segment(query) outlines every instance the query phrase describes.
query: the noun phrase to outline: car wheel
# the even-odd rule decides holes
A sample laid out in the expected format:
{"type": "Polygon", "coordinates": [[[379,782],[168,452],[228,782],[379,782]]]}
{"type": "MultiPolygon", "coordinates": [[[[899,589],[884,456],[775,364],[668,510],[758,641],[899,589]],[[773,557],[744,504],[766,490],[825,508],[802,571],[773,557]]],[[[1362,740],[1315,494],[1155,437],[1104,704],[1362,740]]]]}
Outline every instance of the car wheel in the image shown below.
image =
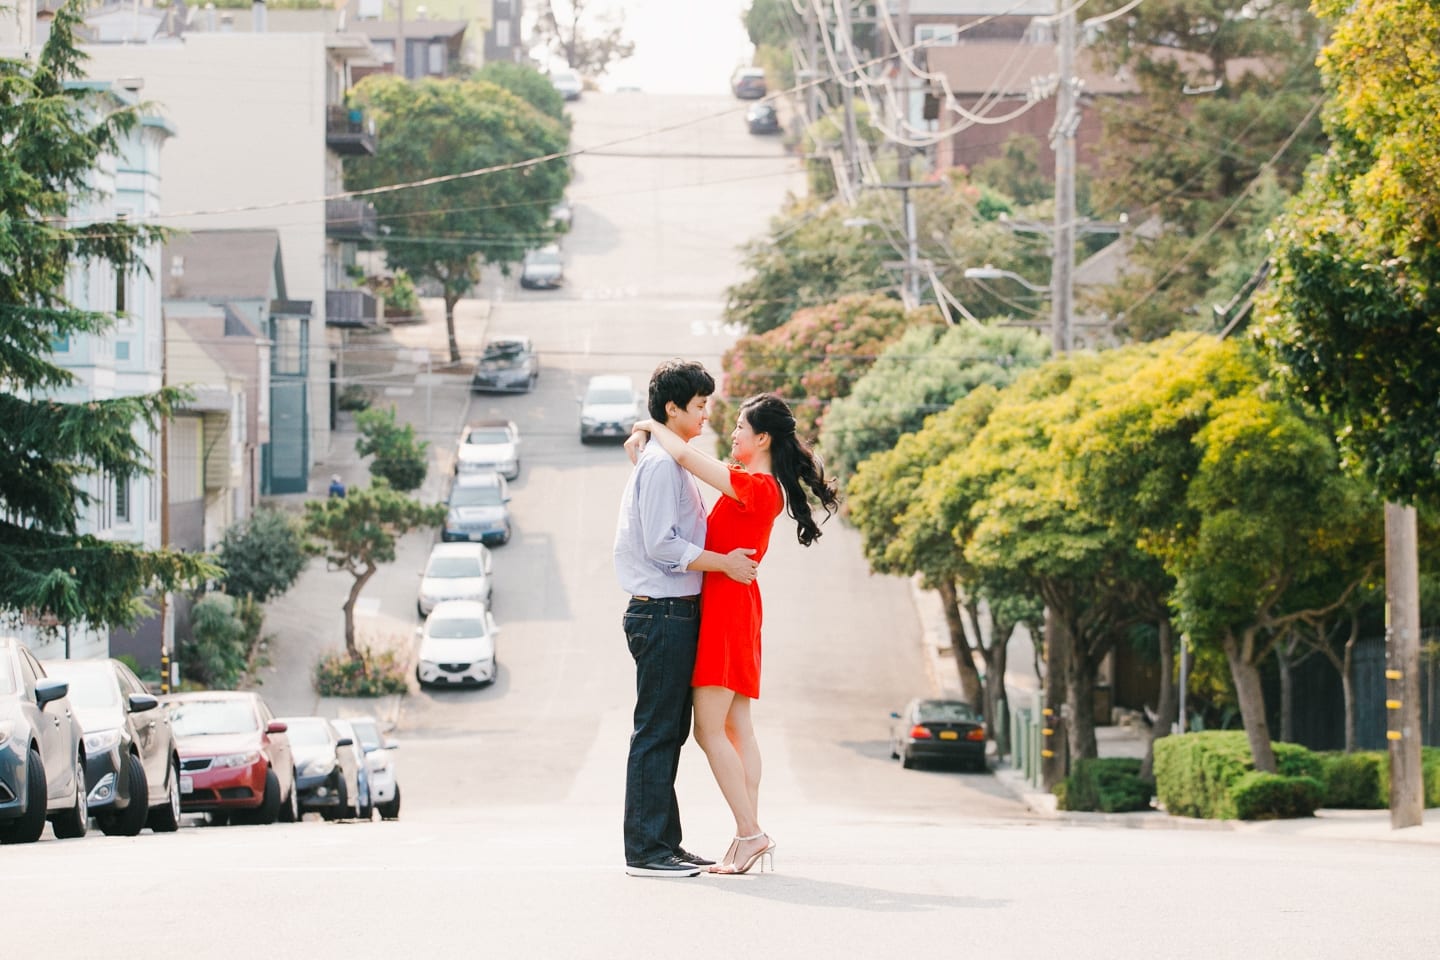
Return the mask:
{"type": "Polygon", "coordinates": [[[160,833],[175,832],[180,826],[181,800],[179,781],[180,776],[178,763],[172,758],[169,767],[167,799],[165,803],[152,809],[149,814],[148,825],[153,832],[160,833]]]}
{"type": "Polygon", "coordinates": [[[38,751],[32,749],[28,752],[26,766],[27,787],[25,813],[20,817],[0,824],[0,844],[31,843],[37,841],[43,832],[46,820],[47,788],[44,769],[38,751]]]}
{"type": "Polygon", "coordinates": [[[138,758],[130,757],[127,766],[126,774],[129,781],[129,791],[130,801],[127,807],[96,820],[104,835],[133,837],[139,834],[143,828],[148,814],[148,785],[143,766],[138,758]]]}
{"type": "Polygon", "coordinates": [[[53,832],[58,839],[80,839],[87,833],[89,817],[83,760],[77,755],[74,768],[75,786],[73,806],[56,815],[52,820],[53,832]]]}
{"type": "Polygon", "coordinates": [[[279,816],[280,822],[289,823],[300,822],[302,815],[299,808],[298,793],[295,778],[292,772],[292,784],[288,795],[281,808],[279,816]]]}
{"type": "Polygon", "coordinates": [[[261,824],[272,824],[276,822],[279,816],[282,798],[278,777],[271,768],[266,775],[264,792],[261,804],[255,812],[257,822],[261,824]]]}
{"type": "Polygon", "coordinates": [[[400,789],[397,782],[394,795],[391,801],[383,803],[378,806],[379,811],[383,820],[395,820],[399,818],[401,801],[400,789]]]}
{"type": "Polygon", "coordinates": [[[420,689],[425,690],[426,684],[421,675],[420,669],[417,666],[415,673],[415,679],[420,689]]]}
{"type": "Polygon", "coordinates": [[[500,542],[502,545],[506,544],[510,541],[512,533],[512,528],[507,524],[504,534],[500,542]]]}
{"type": "Polygon", "coordinates": [[[207,821],[210,826],[222,827],[228,825],[231,821],[231,815],[229,811],[215,811],[209,813],[207,821]]]}
{"type": "Polygon", "coordinates": [[[416,608],[417,614],[422,621],[426,619],[426,615],[421,605],[417,600],[416,608]]]}

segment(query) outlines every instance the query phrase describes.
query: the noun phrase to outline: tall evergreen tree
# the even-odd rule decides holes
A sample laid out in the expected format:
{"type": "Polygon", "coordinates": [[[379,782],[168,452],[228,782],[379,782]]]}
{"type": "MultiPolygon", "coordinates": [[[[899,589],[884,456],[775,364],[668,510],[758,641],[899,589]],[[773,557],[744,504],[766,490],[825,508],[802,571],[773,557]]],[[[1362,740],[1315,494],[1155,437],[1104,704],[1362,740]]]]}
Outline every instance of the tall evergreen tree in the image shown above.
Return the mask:
{"type": "Polygon", "coordinates": [[[91,172],[139,121],[137,110],[91,103],[94,92],[79,86],[82,59],[73,37],[84,6],[72,1],[57,11],[47,40],[36,61],[0,59],[0,326],[0,616],[13,620],[26,613],[53,616],[57,622],[98,627],[131,625],[147,608],[142,596],[149,588],[169,589],[214,571],[203,558],[80,534],[81,516],[93,499],[83,488],[93,476],[107,483],[144,474],[153,468],[134,430],[140,422],[156,429],[180,395],[175,391],[103,400],[66,402],[56,399],[75,377],[52,360],[55,341],[107,331],[115,316],[78,308],[66,297],[67,280],[75,268],[142,269],[144,247],[163,239],[161,230],[123,221],[69,221],[74,203],[92,193],[91,172]]]}

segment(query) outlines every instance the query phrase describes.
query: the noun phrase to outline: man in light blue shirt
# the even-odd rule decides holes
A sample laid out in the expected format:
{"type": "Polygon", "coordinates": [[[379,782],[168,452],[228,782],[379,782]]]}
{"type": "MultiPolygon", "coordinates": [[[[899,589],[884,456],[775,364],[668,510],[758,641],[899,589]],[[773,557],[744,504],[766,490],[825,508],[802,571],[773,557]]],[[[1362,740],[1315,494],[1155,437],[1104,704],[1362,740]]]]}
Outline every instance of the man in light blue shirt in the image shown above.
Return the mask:
{"type": "MultiPolygon", "coordinates": [[[[699,631],[699,600],[703,571],[721,572],[744,584],[754,581],[756,565],[748,548],[721,555],[704,549],[706,518],[697,482],[657,443],[646,444],[627,483],[622,500],[614,550],[616,574],[622,588],[630,595],[623,620],[627,643],[637,668],[637,700],[627,770],[624,822],[626,872],[632,876],[685,877],[698,875],[700,867],[714,863],[682,849],[678,804],[674,787],[680,754],[691,724],[691,683],[699,631]]],[[[708,398],[714,391],[714,380],[699,363],[671,360],[658,366],[649,383],[648,413],[688,441],[699,435],[707,417],[708,398]]]]}

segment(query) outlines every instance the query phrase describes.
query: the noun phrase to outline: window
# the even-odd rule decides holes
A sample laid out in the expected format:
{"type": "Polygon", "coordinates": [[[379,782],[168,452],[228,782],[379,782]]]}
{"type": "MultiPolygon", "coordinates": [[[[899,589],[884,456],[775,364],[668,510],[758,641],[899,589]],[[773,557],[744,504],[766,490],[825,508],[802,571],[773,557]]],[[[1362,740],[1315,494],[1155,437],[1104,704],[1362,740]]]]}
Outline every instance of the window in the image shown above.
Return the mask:
{"type": "Polygon", "coordinates": [[[130,483],[128,479],[117,478],[115,482],[114,515],[116,522],[127,524],[131,522],[131,512],[130,483]]]}
{"type": "Polygon", "coordinates": [[[116,484],[108,477],[101,475],[97,477],[97,494],[92,504],[94,519],[95,532],[102,532],[110,530],[113,525],[114,508],[113,497],[116,484]]]}
{"type": "Polygon", "coordinates": [[[272,372],[281,375],[302,375],[306,372],[305,357],[305,322],[303,318],[290,316],[274,316],[271,321],[273,346],[272,353],[272,372]]]}
{"type": "Polygon", "coordinates": [[[511,37],[510,32],[511,24],[509,20],[498,20],[495,25],[495,43],[497,47],[509,47],[511,44],[511,37]]]}
{"type": "Polygon", "coordinates": [[[128,361],[130,358],[130,345],[129,341],[116,341],[115,348],[115,359],[118,361],[128,361]]]}
{"type": "Polygon", "coordinates": [[[128,300],[129,274],[127,270],[117,269],[115,273],[115,312],[117,317],[128,310],[128,300]]]}
{"type": "Polygon", "coordinates": [[[430,75],[441,76],[445,75],[446,55],[446,49],[444,44],[440,42],[429,43],[427,71],[430,75]]]}
{"type": "Polygon", "coordinates": [[[68,334],[64,335],[57,334],[52,337],[52,351],[56,353],[64,353],[69,351],[70,345],[70,339],[68,334]]]}

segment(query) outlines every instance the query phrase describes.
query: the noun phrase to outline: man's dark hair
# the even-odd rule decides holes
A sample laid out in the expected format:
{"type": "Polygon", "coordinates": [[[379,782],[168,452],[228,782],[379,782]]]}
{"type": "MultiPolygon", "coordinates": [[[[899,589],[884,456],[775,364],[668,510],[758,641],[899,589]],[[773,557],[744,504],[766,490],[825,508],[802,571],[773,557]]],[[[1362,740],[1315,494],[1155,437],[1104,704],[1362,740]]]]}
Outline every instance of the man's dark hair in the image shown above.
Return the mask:
{"type": "Polygon", "coordinates": [[[680,408],[684,409],[695,396],[709,397],[715,390],[715,381],[700,363],[675,359],[664,362],[653,373],[649,383],[648,398],[648,411],[653,419],[662,423],[668,423],[666,404],[673,401],[680,408]]]}

